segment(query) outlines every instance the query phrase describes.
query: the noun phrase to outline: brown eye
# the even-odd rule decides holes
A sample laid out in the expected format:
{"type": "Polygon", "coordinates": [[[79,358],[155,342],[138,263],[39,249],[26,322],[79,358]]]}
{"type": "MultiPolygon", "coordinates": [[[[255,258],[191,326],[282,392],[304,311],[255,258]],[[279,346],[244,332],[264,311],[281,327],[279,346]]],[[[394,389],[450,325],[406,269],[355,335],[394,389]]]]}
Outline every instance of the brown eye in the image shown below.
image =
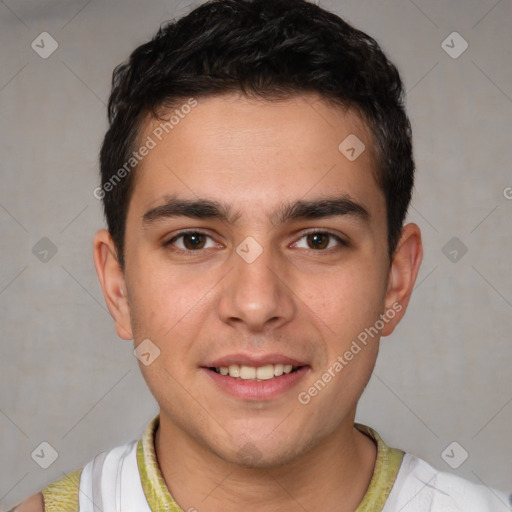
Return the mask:
{"type": "Polygon", "coordinates": [[[312,233],[307,236],[308,245],[313,249],[324,249],[328,246],[329,242],[329,235],[325,233],[312,233]]]}
{"type": "Polygon", "coordinates": [[[330,232],[316,231],[315,232],[305,233],[293,246],[310,251],[329,252],[335,250],[340,249],[340,246],[347,246],[348,244],[338,236],[330,232]]]}
{"type": "Polygon", "coordinates": [[[188,233],[183,235],[183,244],[187,250],[191,250],[198,249],[202,249],[205,243],[205,236],[199,233],[188,233]]]}
{"type": "Polygon", "coordinates": [[[164,244],[166,246],[178,252],[196,252],[213,247],[215,245],[209,235],[201,232],[190,231],[188,232],[183,232],[177,235],[164,244]]]}

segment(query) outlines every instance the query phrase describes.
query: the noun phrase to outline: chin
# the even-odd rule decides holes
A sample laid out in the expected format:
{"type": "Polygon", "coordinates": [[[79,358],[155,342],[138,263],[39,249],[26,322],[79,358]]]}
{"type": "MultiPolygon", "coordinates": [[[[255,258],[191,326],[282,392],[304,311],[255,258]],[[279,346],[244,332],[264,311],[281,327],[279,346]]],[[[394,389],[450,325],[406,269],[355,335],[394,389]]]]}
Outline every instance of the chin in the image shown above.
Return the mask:
{"type": "Polygon", "coordinates": [[[260,434],[261,437],[255,436],[250,439],[246,437],[236,443],[236,447],[231,446],[228,450],[223,453],[216,452],[225,462],[250,469],[268,469],[275,468],[289,464],[305,453],[315,444],[313,440],[306,441],[301,435],[295,438],[289,435],[278,438],[270,439],[260,434]]]}
{"type": "Polygon", "coordinates": [[[297,451],[283,450],[278,451],[274,450],[260,450],[257,445],[249,442],[232,455],[231,463],[249,469],[270,469],[282,466],[288,464],[294,460],[298,455],[297,451]]]}

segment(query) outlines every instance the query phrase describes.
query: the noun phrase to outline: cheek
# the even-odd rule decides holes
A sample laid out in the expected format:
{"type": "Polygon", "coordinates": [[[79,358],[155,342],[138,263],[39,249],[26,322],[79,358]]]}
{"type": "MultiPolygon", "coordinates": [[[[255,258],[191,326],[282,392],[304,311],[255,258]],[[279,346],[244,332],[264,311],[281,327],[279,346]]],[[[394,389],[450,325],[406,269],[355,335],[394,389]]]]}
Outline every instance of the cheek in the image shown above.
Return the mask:
{"type": "Polygon", "coordinates": [[[137,267],[147,269],[135,277],[130,298],[130,310],[132,322],[137,328],[139,335],[147,337],[152,336],[161,342],[165,342],[174,336],[176,329],[182,330],[184,325],[188,325],[187,318],[198,314],[208,299],[208,290],[213,286],[206,277],[202,278],[197,275],[190,275],[185,272],[160,266],[160,271],[157,266],[146,263],[137,267]],[[141,328],[145,332],[140,332],[141,328]]]}
{"type": "Polygon", "coordinates": [[[340,348],[349,343],[363,330],[372,326],[383,311],[385,292],[385,281],[381,273],[370,266],[360,267],[352,266],[345,268],[340,268],[321,279],[308,281],[303,287],[302,296],[307,307],[320,322],[320,327],[330,341],[340,348]]]}

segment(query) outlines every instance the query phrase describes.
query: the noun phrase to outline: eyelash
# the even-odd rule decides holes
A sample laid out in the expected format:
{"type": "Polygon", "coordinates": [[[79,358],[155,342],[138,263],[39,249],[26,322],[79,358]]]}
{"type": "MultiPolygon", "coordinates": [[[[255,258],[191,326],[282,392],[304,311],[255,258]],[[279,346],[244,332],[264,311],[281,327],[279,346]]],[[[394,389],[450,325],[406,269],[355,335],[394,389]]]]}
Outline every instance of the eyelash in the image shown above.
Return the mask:
{"type": "MultiPolygon", "coordinates": [[[[348,247],[350,244],[337,235],[331,232],[319,229],[303,233],[296,243],[303,238],[313,234],[324,234],[336,240],[339,244],[339,246],[326,249],[302,249],[308,253],[314,253],[315,255],[319,255],[319,253],[330,254],[334,251],[338,250],[342,247],[348,247]]],[[[196,234],[205,236],[211,239],[213,238],[208,233],[198,230],[189,230],[180,232],[162,245],[167,248],[170,248],[174,242],[188,234],[196,234]]],[[[186,250],[174,247],[171,248],[173,253],[189,257],[193,257],[208,249],[186,250]]]]}

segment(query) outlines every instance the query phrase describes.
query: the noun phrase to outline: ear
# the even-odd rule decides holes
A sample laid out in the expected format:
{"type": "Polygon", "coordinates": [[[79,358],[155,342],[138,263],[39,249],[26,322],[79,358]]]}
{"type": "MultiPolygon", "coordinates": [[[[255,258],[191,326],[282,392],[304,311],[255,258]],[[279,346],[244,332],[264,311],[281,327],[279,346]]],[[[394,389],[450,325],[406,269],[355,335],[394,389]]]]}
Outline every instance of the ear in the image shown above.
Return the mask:
{"type": "Polygon", "coordinates": [[[388,285],[385,300],[385,310],[389,319],[382,330],[382,336],[387,336],[392,333],[395,328],[404,315],[409,302],[423,256],[423,252],[420,228],[415,224],[411,223],[404,226],[397,248],[393,256],[390,268],[388,285]]]}
{"type": "Polygon", "coordinates": [[[128,340],[133,339],[130,316],[130,311],[127,296],[127,292],[124,275],[118,261],[117,252],[115,245],[108,230],[102,229],[95,234],[93,247],[95,268],[102,288],[106,303],[111,315],[114,319],[116,331],[119,337],[128,340]]]}

